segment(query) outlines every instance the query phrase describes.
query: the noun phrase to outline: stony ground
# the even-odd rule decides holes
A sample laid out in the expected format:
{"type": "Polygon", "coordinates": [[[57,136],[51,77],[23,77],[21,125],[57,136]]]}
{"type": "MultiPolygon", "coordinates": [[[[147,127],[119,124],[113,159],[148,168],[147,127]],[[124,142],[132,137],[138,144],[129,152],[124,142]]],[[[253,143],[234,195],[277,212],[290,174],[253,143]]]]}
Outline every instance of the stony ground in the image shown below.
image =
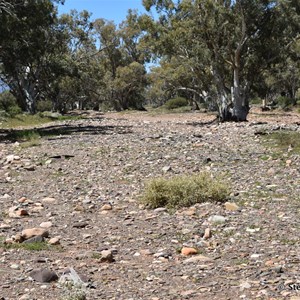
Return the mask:
{"type": "Polygon", "coordinates": [[[74,268],[89,284],[86,290],[86,299],[151,300],[186,299],[300,299],[300,250],[299,246],[300,156],[287,147],[287,152],[276,154],[263,140],[263,133],[289,129],[299,131],[299,116],[292,114],[250,114],[248,123],[209,123],[214,117],[195,113],[152,116],[146,113],[117,114],[110,113],[103,115],[95,114],[84,120],[63,122],[59,127],[51,127],[52,135],[44,138],[36,145],[10,142],[3,139],[0,143],[0,237],[2,244],[0,251],[0,299],[81,299],[76,291],[68,292],[67,287],[56,281],[49,283],[33,281],[31,276],[32,270],[45,268],[54,271],[60,278],[66,268],[74,268]],[[139,198],[148,179],[158,176],[170,177],[176,174],[193,174],[204,170],[224,175],[230,183],[232,190],[230,201],[240,208],[231,210],[222,204],[206,203],[175,211],[169,211],[162,208],[150,210],[141,205],[139,198]],[[20,238],[21,230],[43,227],[50,233],[46,243],[51,239],[61,244],[41,251],[35,251],[3,244],[20,238]],[[180,253],[182,247],[192,247],[198,250],[198,255],[185,256],[180,253]],[[223,220],[217,223],[210,221],[212,216],[224,216],[223,220]],[[109,259],[105,262],[103,250],[109,250],[109,259]]]}

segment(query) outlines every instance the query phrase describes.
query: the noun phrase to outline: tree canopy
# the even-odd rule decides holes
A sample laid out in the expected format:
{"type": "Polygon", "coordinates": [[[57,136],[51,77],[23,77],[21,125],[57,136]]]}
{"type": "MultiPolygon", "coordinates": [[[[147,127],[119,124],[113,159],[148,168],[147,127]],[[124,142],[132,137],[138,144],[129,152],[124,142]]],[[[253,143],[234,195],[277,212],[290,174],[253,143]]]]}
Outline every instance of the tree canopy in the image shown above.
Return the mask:
{"type": "Polygon", "coordinates": [[[91,19],[91,14],[86,11],[78,12],[74,10],[69,13],[58,16],[56,4],[64,1],[36,0],[16,0],[10,1],[0,0],[0,78],[17,100],[18,105],[24,110],[33,113],[42,108],[63,111],[74,108],[90,108],[99,109],[100,106],[120,110],[131,108],[142,109],[145,104],[161,105],[171,98],[178,97],[186,97],[196,107],[203,105],[211,109],[217,109],[220,119],[242,121],[246,120],[252,98],[260,98],[274,100],[285,97],[296,103],[299,92],[299,43],[300,5],[298,0],[285,1],[281,0],[177,0],[142,0],[147,13],[142,14],[133,10],[129,10],[126,18],[120,25],[105,19],[91,19]],[[148,64],[155,64],[152,68],[148,64]]]}

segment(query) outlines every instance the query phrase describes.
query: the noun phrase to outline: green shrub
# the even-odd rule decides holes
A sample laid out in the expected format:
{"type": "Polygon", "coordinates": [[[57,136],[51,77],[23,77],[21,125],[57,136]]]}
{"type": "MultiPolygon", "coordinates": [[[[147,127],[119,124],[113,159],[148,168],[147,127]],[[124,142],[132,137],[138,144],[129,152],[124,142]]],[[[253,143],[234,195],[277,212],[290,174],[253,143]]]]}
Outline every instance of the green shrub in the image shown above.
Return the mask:
{"type": "Polygon", "coordinates": [[[165,104],[166,109],[170,109],[169,110],[181,107],[186,106],[189,104],[187,99],[186,99],[182,97],[178,97],[176,98],[175,98],[168,100],[165,104]]]}
{"type": "Polygon", "coordinates": [[[252,104],[256,104],[257,105],[262,104],[262,99],[259,97],[255,97],[251,99],[250,102],[252,104]]]}
{"type": "Polygon", "coordinates": [[[21,108],[18,105],[15,97],[8,91],[5,91],[0,94],[0,110],[3,110],[8,113],[9,116],[13,117],[22,112],[21,108]]]}
{"type": "Polygon", "coordinates": [[[277,99],[277,101],[278,105],[283,109],[287,109],[294,105],[295,105],[295,99],[283,96],[282,96],[277,99]]]}
{"type": "Polygon", "coordinates": [[[279,150],[286,154],[287,150],[287,149],[291,147],[291,151],[290,149],[291,154],[296,153],[300,153],[300,133],[296,131],[278,131],[274,132],[264,136],[264,140],[271,146],[273,150],[279,150]]]}
{"type": "Polygon", "coordinates": [[[177,176],[169,179],[161,178],[157,178],[150,181],[146,186],[146,188],[142,197],[142,202],[151,208],[163,207],[165,206],[169,208],[178,207],[187,207],[197,203],[210,202],[224,202],[228,197],[230,192],[227,184],[226,184],[219,178],[214,178],[208,173],[204,172],[197,175],[183,176],[177,176]]]}
{"type": "Polygon", "coordinates": [[[22,111],[20,107],[16,105],[14,106],[10,106],[7,111],[7,113],[8,113],[10,117],[14,117],[21,113],[22,113],[22,111]]]}
{"type": "Polygon", "coordinates": [[[36,108],[38,112],[40,112],[51,111],[52,109],[52,102],[49,100],[43,100],[45,101],[41,101],[37,102],[36,108]]]}

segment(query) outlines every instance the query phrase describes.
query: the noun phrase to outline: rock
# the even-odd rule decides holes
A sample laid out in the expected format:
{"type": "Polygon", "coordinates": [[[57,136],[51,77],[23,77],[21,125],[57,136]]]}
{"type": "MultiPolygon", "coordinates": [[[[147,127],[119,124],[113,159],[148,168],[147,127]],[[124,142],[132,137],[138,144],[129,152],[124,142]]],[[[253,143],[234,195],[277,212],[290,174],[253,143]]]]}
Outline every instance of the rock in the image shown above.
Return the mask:
{"type": "Polygon", "coordinates": [[[110,263],[115,261],[113,257],[113,253],[112,250],[104,250],[100,253],[101,255],[100,262],[108,262],[110,263]]]}
{"type": "Polygon", "coordinates": [[[20,215],[17,214],[18,209],[19,211],[19,206],[12,206],[14,207],[10,207],[8,210],[8,216],[11,218],[20,218],[20,215]]]}
{"type": "Polygon", "coordinates": [[[273,266],[274,265],[274,261],[272,260],[268,260],[265,262],[265,266],[273,266]]]}
{"type": "Polygon", "coordinates": [[[26,240],[31,238],[35,236],[47,237],[49,236],[49,232],[46,229],[42,228],[29,228],[31,229],[26,229],[22,231],[22,237],[26,240]]]}
{"type": "Polygon", "coordinates": [[[240,209],[238,205],[232,202],[226,202],[224,205],[226,210],[231,211],[236,211],[240,209]]]}
{"type": "Polygon", "coordinates": [[[80,221],[82,222],[77,222],[73,224],[73,228],[84,228],[89,225],[88,224],[87,222],[80,221]]]}
{"type": "Polygon", "coordinates": [[[24,241],[23,243],[40,243],[44,241],[44,237],[40,236],[42,235],[36,235],[38,236],[34,236],[24,241]]]}
{"type": "Polygon", "coordinates": [[[9,229],[12,227],[11,225],[3,223],[0,223],[0,229],[4,230],[9,229]]]}
{"type": "Polygon", "coordinates": [[[16,270],[20,270],[20,266],[16,264],[13,264],[9,267],[12,269],[16,270]]]}
{"type": "Polygon", "coordinates": [[[201,255],[197,254],[199,255],[196,255],[192,257],[185,260],[184,263],[191,263],[204,262],[208,262],[212,261],[212,259],[208,257],[201,255]]]}
{"type": "Polygon", "coordinates": [[[24,203],[28,200],[27,199],[26,197],[22,197],[17,201],[20,203],[24,203]]]}
{"type": "Polygon", "coordinates": [[[82,283],[80,282],[84,283],[88,283],[89,281],[89,279],[86,275],[82,274],[81,274],[75,271],[75,269],[71,268],[66,268],[63,272],[63,273],[59,280],[61,282],[63,281],[63,277],[64,275],[66,280],[67,278],[69,281],[73,281],[74,285],[82,283]]]}
{"type": "Polygon", "coordinates": [[[208,218],[209,223],[210,222],[216,224],[222,224],[226,222],[226,218],[222,216],[218,215],[214,215],[208,218]]]}
{"type": "Polygon", "coordinates": [[[20,158],[20,157],[13,155],[8,155],[6,158],[6,163],[11,163],[15,160],[19,160],[20,158]]]}
{"type": "Polygon", "coordinates": [[[292,160],[286,160],[286,166],[289,167],[291,166],[292,162],[292,160]]]}
{"type": "Polygon", "coordinates": [[[151,250],[147,249],[143,249],[139,251],[141,255],[148,256],[153,255],[153,252],[151,250]]]}
{"type": "Polygon", "coordinates": [[[6,241],[3,243],[8,244],[13,244],[14,243],[14,239],[12,238],[8,238],[4,240],[6,241]]]}
{"type": "Polygon", "coordinates": [[[163,252],[160,252],[156,253],[152,256],[156,258],[161,258],[161,257],[165,258],[169,259],[168,258],[172,256],[170,253],[163,252]]]}
{"type": "Polygon", "coordinates": [[[18,299],[21,300],[31,300],[32,299],[30,295],[29,294],[25,294],[23,295],[18,299]]]}
{"type": "Polygon", "coordinates": [[[22,234],[16,234],[14,238],[14,242],[18,243],[22,243],[24,239],[23,238],[21,235],[22,234]]]}
{"type": "Polygon", "coordinates": [[[183,247],[181,250],[181,254],[186,256],[193,255],[194,255],[198,254],[198,251],[194,248],[187,247],[183,247]]]}
{"type": "Polygon", "coordinates": [[[164,166],[162,169],[163,172],[166,173],[172,171],[172,170],[171,166],[164,166]]]}
{"type": "Polygon", "coordinates": [[[49,159],[45,161],[45,165],[49,165],[53,162],[51,161],[53,160],[49,159]]]}
{"type": "Polygon", "coordinates": [[[260,231],[260,228],[248,228],[247,226],[246,231],[246,232],[253,233],[255,233],[260,231]]]}
{"type": "Polygon", "coordinates": [[[188,216],[192,216],[196,214],[196,209],[197,208],[194,207],[190,208],[186,210],[183,211],[182,214],[188,216]]]}
{"type": "Polygon", "coordinates": [[[210,228],[206,228],[203,236],[204,239],[208,239],[211,238],[212,235],[211,232],[210,228]]]}
{"type": "Polygon", "coordinates": [[[42,222],[40,225],[41,228],[48,228],[52,227],[52,222],[48,221],[50,222],[42,222]]]}
{"type": "Polygon", "coordinates": [[[30,277],[34,280],[38,282],[45,283],[47,283],[58,280],[58,277],[56,273],[55,272],[48,269],[33,269],[29,274],[30,277]]]}
{"type": "Polygon", "coordinates": [[[159,207],[155,209],[154,208],[154,212],[162,212],[167,211],[167,208],[163,207],[159,207]]]}
{"type": "Polygon", "coordinates": [[[202,161],[206,164],[212,161],[213,160],[209,157],[206,158],[202,161]]]}
{"type": "Polygon", "coordinates": [[[18,216],[23,217],[24,216],[28,216],[29,214],[27,210],[23,209],[18,209],[20,210],[17,210],[15,214],[18,216]]]}
{"type": "Polygon", "coordinates": [[[84,212],[86,209],[81,205],[76,205],[74,209],[74,211],[79,212],[84,212]]]}
{"type": "Polygon", "coordinates": [[[240,289],[242,290],[246,289],[250,289],[251,288],[251,284],[248,282],[242,282],[240,285],[240,289]]]}
{"type": "Polygon", "coordinates": [[[49,204],[53,204],[57,202],[58,201],[54,198],[50,197],[45,197],[47,198],[43,198],[41,201],[41,202],[49,204]]]}
{"type": "Polygon", "coordinates": [[[0,197],[0,199],[8,199],[12,197],[8,194],[4,194],[4,195],[0,197]]]}
{"type": "Polygon", "coordinates": [[[196,294],[198,292],[195,290],[186,290],[188,291],[184,291],[179,294],[185,298],[194,295],[192,294],[196,294]]]}
{"type": "Polygon", "coordinates": [[[101,207],[101,209],[99,210],[103,211],[107,211],[112,210],[112,205],[109,203],[105,204],[101,207]]]}
{"type": "Polygon", "coordinates": [[[268,168],[267,175],[272,176],[273,176],[277,173],[276,172],[274,168],[270,168],[269,170],[268,168]]]}
{"type": "Polygon", "coordinates": [[[260,255],[262,254],[259,254],[255,253],[251,255],[250,258],[252,259],[256,259],[262,256],[260,255]]]}
{"type": "Polygon", "coordinates": [[[24,166],[23,168],[28,171],[35,171],[35,166],[33,165],[27,165],[29,166],[24,166]]]}
{"type": "Polygon", "coordinates": [[[60,237],[55,237],[51,238],[48,242],[48,244],[53,245],[59,245],[60,243],[60,237]]]}

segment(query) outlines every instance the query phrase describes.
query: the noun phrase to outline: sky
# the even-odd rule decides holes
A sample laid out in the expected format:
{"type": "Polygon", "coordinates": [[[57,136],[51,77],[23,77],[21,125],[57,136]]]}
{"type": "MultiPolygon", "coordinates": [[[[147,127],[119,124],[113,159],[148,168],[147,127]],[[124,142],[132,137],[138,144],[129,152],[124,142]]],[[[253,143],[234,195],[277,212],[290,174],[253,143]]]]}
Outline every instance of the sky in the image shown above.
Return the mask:
{"type": "Polygon", "coordinates": [[[137,9],[139,13],[144,13],[145,11],[142,5],[142,0],[65,0],[65,4],[58,7],[59,14],[65,13],[69,13],[70,9],[75,9],[78,11],[86,10],[92,13],[91,19],[103,18],[109,20],[113,20],[117,24],[121,23],[126,17],[128,9],[137,9]]]}

